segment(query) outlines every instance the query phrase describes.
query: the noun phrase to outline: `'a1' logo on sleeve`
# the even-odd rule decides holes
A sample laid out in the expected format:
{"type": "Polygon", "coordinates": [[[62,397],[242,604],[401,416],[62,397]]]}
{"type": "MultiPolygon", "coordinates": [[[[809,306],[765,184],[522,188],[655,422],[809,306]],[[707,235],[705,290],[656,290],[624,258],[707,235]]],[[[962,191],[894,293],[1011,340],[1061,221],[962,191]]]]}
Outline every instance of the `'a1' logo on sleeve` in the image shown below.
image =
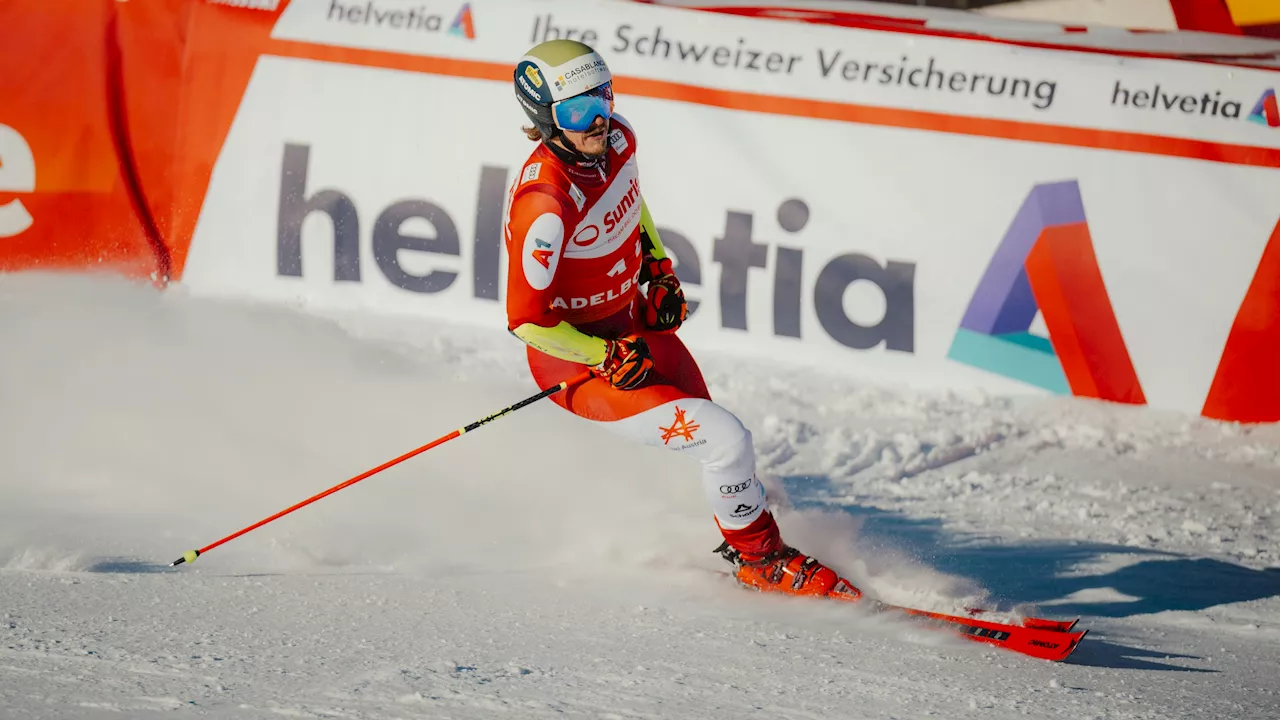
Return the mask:
{"type": "Polygon", "coordinates": [[[522,267],[526,281],[534,290],[545,290],[550,286],[554,278],[565,242],[563,221],[554,213],[545,213],[536,218],[530,225],[522,244],[523,253],[522,267]]]}

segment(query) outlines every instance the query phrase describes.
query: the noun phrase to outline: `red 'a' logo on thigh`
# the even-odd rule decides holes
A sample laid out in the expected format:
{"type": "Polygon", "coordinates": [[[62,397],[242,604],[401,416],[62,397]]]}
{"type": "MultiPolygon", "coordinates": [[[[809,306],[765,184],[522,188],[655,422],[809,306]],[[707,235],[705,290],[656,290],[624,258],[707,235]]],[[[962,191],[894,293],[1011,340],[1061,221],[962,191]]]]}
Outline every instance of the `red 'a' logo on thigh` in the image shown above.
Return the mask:
{"type": "Polygon", "coordinates": [[[694,437],[694,432],[700,429],[700,425],[686,421],[686,411],[676,406],[674,421],[670,427],[658,426],[663,433],[662,439],[665,445],[669,444],[670,440],[678,436],[687,441],[693,441],[694,437]]]}

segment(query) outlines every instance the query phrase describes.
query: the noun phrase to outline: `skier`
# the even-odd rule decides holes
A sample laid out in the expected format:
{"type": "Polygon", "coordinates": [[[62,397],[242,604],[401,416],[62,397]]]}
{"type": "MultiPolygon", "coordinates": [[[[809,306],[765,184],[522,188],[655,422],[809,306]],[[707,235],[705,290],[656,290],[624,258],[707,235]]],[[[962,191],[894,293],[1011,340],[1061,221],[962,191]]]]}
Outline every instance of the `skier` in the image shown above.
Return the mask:
{"type": "Polygon", "coordinates": [[[600,423],[633,440],[686,453],[702,462],[703,483],[724,541],[716,551],[734,564],[737,581],[756,589],[803,595],[856,597],[859,593],[829,568],[784,543],[756,474],[752,435],[736,416],[712,401],[697,365],[675,333],[687,316],[687,303],[638,185],[636,132],[614,109],[611,74],[603,58],[589,46],[573,40],[551,40],[531,48],[514,70],[515,95],[533,125],[523,129],[530,140],[540,142],[515,178],[509,194],[504,230],[509,263],[506,307],[510,332],[527,344],[529,368],[540,387],[551,387],[589,367],[591,379],[552,397],[556,403],[579,416],[600,423]]]}

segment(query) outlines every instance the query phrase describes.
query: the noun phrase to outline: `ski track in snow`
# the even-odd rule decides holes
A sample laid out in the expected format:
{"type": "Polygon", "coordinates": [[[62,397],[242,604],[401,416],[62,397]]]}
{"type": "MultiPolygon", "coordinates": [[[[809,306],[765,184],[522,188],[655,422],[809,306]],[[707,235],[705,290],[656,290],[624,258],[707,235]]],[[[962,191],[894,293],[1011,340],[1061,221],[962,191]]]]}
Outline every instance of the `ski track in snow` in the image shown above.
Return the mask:
{"type": "Polygon", "coordinates": [[[498,330],[335,313],[319,319],[282,308],[190,297],[181,287],[162,294],[113,279],[27,274],[0,278],[0,620],[0,718],[212,717],[972,718],[1275,718],[1280,706],[1280,431],[1072,399],[916,392],[699,353],[713,396],[748,422],[785,536],[887,601],[952,612],[980,602],[1008,615],[1080,616],[1091,633],[1067,664],[1045,664],[846,607],[761,596],[734,588],[711,550],[719,540],[696,479],[697,465],[663,450],[634,447],[543,402],[431,451],[215,550],[193,565],[169,570],[167,561],[533,392],[519,344],[498,330]]]}

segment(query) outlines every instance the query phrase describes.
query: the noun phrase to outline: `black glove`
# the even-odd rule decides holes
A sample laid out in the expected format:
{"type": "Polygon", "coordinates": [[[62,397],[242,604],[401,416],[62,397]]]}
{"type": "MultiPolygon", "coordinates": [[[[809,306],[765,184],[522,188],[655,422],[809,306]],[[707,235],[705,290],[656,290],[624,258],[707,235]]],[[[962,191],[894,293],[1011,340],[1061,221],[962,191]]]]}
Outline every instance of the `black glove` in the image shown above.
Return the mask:
{"type": "Polygon", "coordinates": [[[649,283],[647,293],[642,301],[642,320],[647,328],[659,333],[673,333],[681,326],[688,313],[687,304],[678,280],[672,271],[672,263],[668,257],[660,260],[649,258],[642,269],[641,281],[649,283]]]}
{"type": "Polygon", "coordinates": [[[632,390],[639,386],[645,379],[654,366],[654,362],[647,344],[643,338],[638,335],[628,335],[620,338],[606,341],[608,347],[605,359],[598,365],[591,368],[592,373],[604,379],[616,388],[624,390],[632,390]]]}

